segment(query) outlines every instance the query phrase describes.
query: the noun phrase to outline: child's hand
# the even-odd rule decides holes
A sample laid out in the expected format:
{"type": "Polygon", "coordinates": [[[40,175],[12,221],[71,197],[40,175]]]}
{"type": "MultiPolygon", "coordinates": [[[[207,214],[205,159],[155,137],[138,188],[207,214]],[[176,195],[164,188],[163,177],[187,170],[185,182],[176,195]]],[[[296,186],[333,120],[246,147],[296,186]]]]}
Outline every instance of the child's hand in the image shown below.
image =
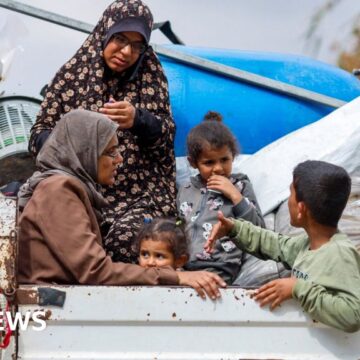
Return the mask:
{"type": "Polygon", "coordinates": [[[208,189],[220,191],[224,196],[231,200],[234,205],[238,204],[242,199],[243,198],[240,192],[232,183],[229,179],[223,176],[219,175],[213,175],[208,179],[207,183],[207,187],[208,189]]]}
{"type": "Polygon", "coordinates": [[[99,112],[108,116],[112,120],[118,123],[121,129],[128,129],[134,126],[134,122],[136,109],[132,104],[127,101],[116,101],[112,99],[109,102],[104,104],[104,107],[99,109],[99,112]]]}
{"type": "Polygon", "coordinates": [[[219,220],[213,227],[211,233],[206,242],[204,246],[204,250],[210,254],[213,250],[214,245],[216,240],[225,236],[231,231],[234,225],[234,224],[233,220],[224,217],[223,213],[220,210],[218,213],[218,220],[219,220]]]}
{"type": "Polygon", "coordinates": [[[294,287],[297,280],[294,276],[289,278],[277,279],[270,282],[262,286],[251,295],[255,300],[260,302],[260,307],[271,303],[270,308],[271,310],[276,308],[278,306],[284,301],[292,298],[292,292],[294,287]]]}
{"type": "Polygon", "coordinates": [[[216,274],[206,271],[182,271],[178,272],[179,281],[179,285],[185,285],[193,287],[197,292],[201,298],[205,299],[206,295],[213,300],[221,297],[219,287],[226,287],[226,283],[216,274]]]}

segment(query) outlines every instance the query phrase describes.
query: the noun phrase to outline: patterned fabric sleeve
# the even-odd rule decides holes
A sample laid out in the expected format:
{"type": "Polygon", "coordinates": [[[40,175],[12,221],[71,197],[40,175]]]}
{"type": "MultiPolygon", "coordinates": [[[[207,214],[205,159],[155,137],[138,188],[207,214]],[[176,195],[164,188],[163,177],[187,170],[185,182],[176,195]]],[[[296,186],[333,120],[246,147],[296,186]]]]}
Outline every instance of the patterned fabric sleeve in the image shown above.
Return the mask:
{"type": "MultiPolygon", "coordinates": [[[[159,136],[157,140],[151,144],[146,145],[149,152],[149,157],[155,160],[165,166],[166,172],[173,172],[174,161],[175,157],[174,150],[175,124],[172,117],[169,99],[168,83],[162,67],[158,59],[153,52],[148,61],[148,68],[152,71],[142,74],[141,104],[135,104],[144,112],[155,117],[160,124],[159,129],[159,136]]],[[[143,130],[143,134],[139,134],[139,139],[143,136],[147,137],[147,132],[143,130]]]]}

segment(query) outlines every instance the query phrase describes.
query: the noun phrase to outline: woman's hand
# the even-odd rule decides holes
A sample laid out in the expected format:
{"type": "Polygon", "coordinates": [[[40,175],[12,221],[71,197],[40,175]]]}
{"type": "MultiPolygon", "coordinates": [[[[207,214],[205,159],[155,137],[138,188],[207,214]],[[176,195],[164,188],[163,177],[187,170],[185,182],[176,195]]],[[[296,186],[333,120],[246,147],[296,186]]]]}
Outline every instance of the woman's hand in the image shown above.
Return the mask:
{"type": "Polygon", "coordinates": [[[208,189],[220,191],[224,196],[231,200],[234,205],[238,204],[242,199],[243,197],[239,190],[232,183],[229,179],[223,176],[219,175],[211,175],[207,181],[207,187],[208,189]]]}
{"type": "Polygon", "coordinates": [[[201,298],[205,299],[206,295],[213,300],[221,297],[219,287],[226,287],[226,283],[216,274],[206,271],[181,271],[177,272],[179,279],[179,285],[183,285],[190,286],[194,288],[201,298]]]}
{"type": "Polygon", "coordinates": [[[136,109],[132,104],[127,101],[117,101],[113,100],[104,104],[104,107],[99,109],[99,112],[108,116],[112,120],[118,123],[120,129],[128,129],[133,127],[134,123],[136,109]]]}
{"type": "Polygon", "coordinates": [[[297,280],[294,276],[289,278],[277,279],[270,282],[262,286],[251,295],[255,300],[260,302],[261,307],[271,303],[270,310],[274,309],[278,306],[284,301],[292,298],[292,292],[294,287],[297,280]]]}
{"type": "Polygon", "coordinates": [[[213,227],[211,233],[206,242],[204,246],[204,250],[209,253],[211,253],[215,244],[216,240],[225,236],[233,229],[234,225],[234,224],[233,220],[224,217],[223,213],[220,210],[218,213],[218,220],[219,220],[213,227]]]}

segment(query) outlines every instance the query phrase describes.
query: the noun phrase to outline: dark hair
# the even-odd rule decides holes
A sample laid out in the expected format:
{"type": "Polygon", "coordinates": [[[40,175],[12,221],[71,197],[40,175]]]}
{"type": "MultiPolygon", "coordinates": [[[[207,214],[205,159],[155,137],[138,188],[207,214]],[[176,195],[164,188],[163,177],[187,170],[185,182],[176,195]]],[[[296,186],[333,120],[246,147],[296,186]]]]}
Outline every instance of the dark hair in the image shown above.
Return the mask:
{"type": "Polygon", "coordinates": [[[204,121],[198,125],[191,129],[187,137],[187,152],[190,159],[195,162],[197,161],[205,147],[209,146],[213,149],[218,149],[227,146],[230,150],[234,158],[239,152],[239,151],[236,139],[229,129],[222,122],[222,115],[213,111],[209,111],[204,117],[204,121]]]}
{"type": "Polygon", "coordinates": [[[146,224],[140,229],[136,239],[135,246],[137,253],[139,253],[141,244],[142,241],[147,240],[161,241],[166,242],[169,246],[171,251],[174,255],[175,259],[179,259],[180,257],[184,255],[188,256],[188,244],[187,239],[184,228],[184,221],[173,218],[157,218],[146,224]]]}
{"type": "Polygon", "coordinates": [[[309,209],[313,219],[320,224],[333,227],[336,227],[348,200],[351,189],[351,180],[346,170],[341,167],[322,161],[314,161],[308,160],[297,165],[293,172],[293,184],[297,202],[303,201],[309,209]]]}

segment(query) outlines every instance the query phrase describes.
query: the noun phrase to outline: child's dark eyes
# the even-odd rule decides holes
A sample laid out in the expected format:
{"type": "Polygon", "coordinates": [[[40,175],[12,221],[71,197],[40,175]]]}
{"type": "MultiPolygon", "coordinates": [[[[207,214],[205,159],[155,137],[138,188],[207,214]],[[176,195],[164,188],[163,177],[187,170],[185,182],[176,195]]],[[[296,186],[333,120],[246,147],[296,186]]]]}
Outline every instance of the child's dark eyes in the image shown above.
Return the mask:
{"type": "Polygon", "coordinates": [[[212,161],[206,161],[205,160],[204,165],[212,165],[215,163],[212,161]]]}
{"type": "MultiPolygon", "coordinates": [[[[140,251],[140,256],[144,258],[148,258],[150,257],[150,253],[147,251],[140,251]]],[[[166,257],[165,255],[161,254],[155,254],[156,259],[160,260],[164,260],[166,257]]]]}
{"type": "MultiPolygon", "coordinates": [[[[206,160],[208,161],[204,161],[203,164],[207,166],[210,166],[215,164],[215,161],[211,160],[206,160]]],[[[226,163],[230,161],[231,159],[228,157],[223,157],[225,158],[221,158],[220,161],[222,163],[226,163]]]]}

